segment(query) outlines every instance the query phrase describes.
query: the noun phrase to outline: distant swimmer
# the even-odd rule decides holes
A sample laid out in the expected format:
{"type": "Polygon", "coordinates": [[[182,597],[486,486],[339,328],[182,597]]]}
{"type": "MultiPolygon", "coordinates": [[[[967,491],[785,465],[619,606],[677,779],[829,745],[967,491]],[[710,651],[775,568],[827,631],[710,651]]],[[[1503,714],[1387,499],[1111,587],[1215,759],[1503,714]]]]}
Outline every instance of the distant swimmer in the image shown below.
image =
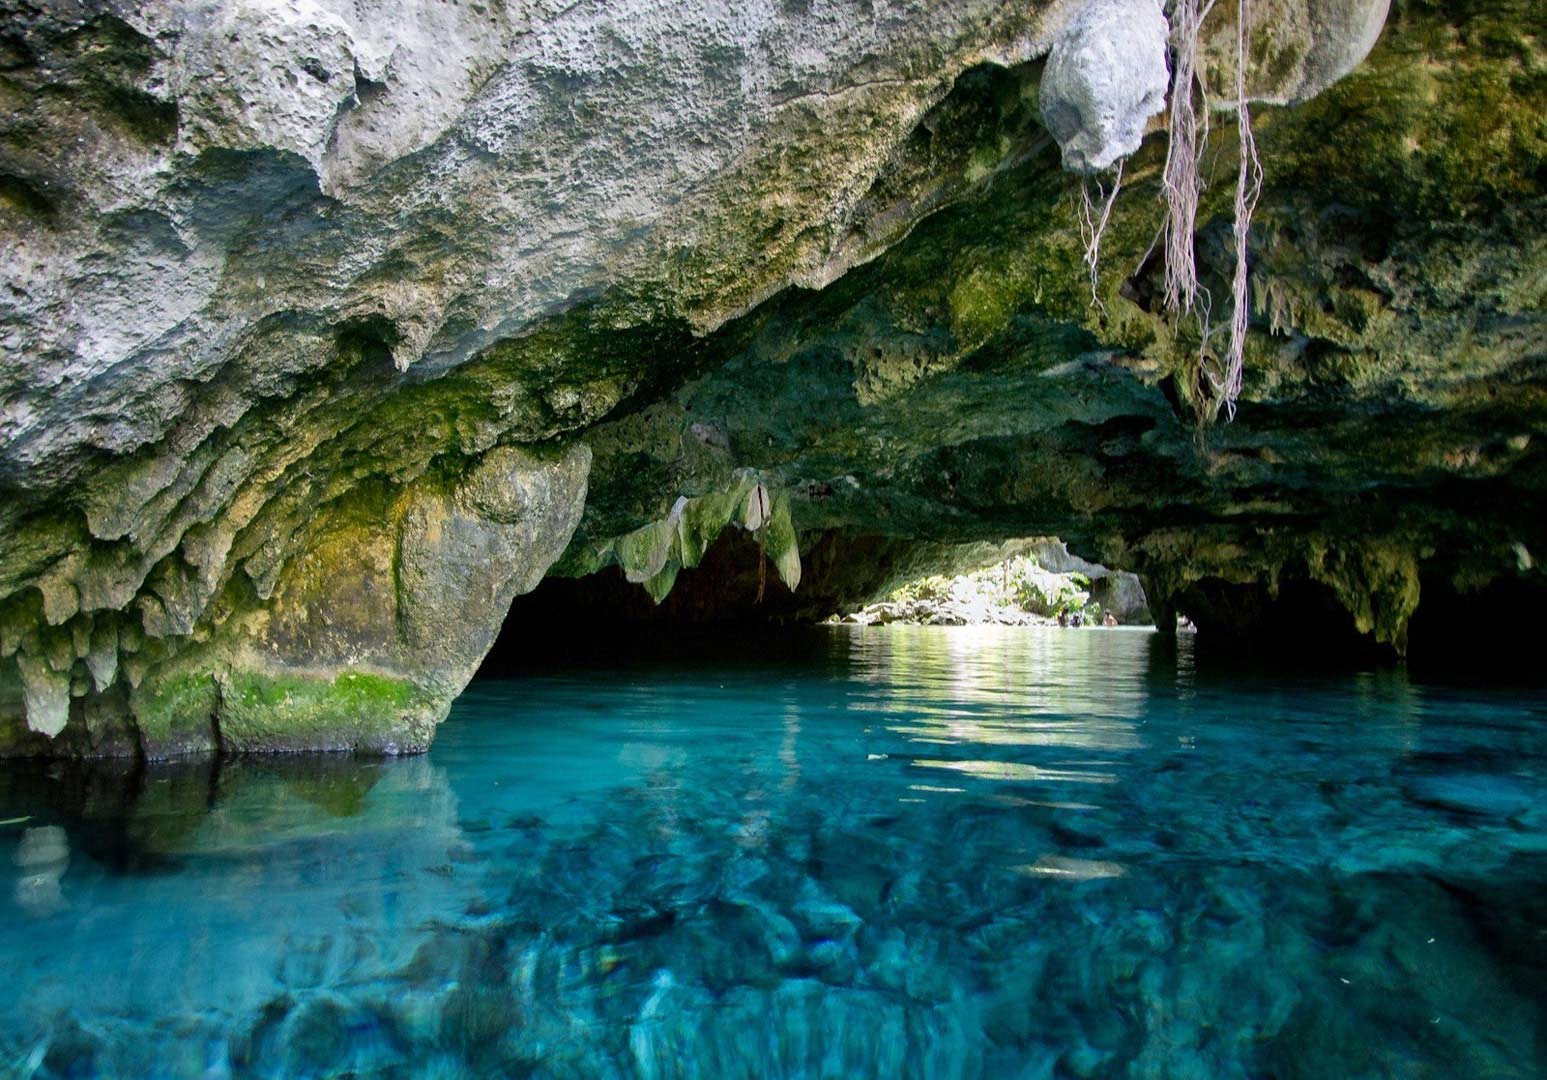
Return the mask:
{"type": "Polygon", "coordinates": [[[1114,615],[1108,610],[1103,616],[1102,622],[1105,627],[1114,627],[1118,625],[1118,623],[1114,615]]]}

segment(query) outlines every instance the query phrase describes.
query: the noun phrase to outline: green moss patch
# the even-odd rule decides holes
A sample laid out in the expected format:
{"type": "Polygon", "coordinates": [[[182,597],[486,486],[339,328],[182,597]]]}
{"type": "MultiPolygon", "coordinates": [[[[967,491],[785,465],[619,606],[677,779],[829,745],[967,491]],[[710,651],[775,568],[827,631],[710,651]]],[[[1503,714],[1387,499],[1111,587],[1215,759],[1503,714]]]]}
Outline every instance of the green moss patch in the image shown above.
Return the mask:
{"type": "Polygon", "coordinates": [[[215,749],[216,745],[213,723],[218,710],[219,694],[214,676],[189,664],[149,674],[130,694],[130,707],[140,731],[144,752],[151,757],[162,757],[187,752],[199,752],[215,749]]]}
{"type": "Polygon", "coordinates": [[[371,672],[346,671],[333,678],[236,670],[223,678],[220,711],[220,732],[224,744],[236,751],[265,751],[299,749],[382,749],[395,742],[400,750],[416,747],[427,741],[421,717],[430,704],[427,694],[409,680],[371,672]]]}

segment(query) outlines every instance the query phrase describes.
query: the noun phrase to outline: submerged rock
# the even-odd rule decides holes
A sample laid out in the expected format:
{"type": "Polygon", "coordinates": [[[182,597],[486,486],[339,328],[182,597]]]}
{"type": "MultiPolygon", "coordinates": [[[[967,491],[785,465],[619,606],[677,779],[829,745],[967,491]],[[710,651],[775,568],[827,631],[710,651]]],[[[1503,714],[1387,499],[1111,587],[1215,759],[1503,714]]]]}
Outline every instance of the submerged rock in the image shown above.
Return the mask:
{"type": "Polygon", "coordinates": [[[1422,804],[1478,816],[1511,818],[1526,812],[1536,805],[1542,793],[1529,784],[1513,777],[1495,774],[1476,773],[1416,777],[1404,785],[1411,798],[1422,804]]]}

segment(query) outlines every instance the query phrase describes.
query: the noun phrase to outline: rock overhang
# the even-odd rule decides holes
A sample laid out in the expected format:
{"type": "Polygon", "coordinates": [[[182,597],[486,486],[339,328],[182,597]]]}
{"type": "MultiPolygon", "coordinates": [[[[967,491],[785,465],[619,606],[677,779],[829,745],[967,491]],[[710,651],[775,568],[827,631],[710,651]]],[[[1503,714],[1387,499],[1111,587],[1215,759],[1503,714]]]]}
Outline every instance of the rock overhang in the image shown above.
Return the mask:
{"type": "MultiPolygon", "coordinates": [[[[964,5],[919,20],[866,22],[842,5],[809,13],[709,11],[663,53],[660,22],[604,32],[627,12],[582,9],[591,29],[510,23],[520,47],[418,144],[395,122],[330,141],[257,136],[279,117],[303,135],[316,101],[354,94],[335,131],[349,131],[429,69],[393,66],[327,19],[299,27],[311,58],[282,33],[258,37],[299,62],[296,107],[242,114],[227,131],[159,76],[195,54],[189,34],[121,19],[54,30],[124,43],[110,81],[173,104],[128,133],[67,63],[44,60],[66,104],[6,144],[20,166],[86,162],[76,191],[11,221],[34,274],[11,301],[7,425],[3,646],[85,726],[89,702],[188,660],[271,610],[308,565],[369,549],[407,499],[450,498],[485,459],[525,446],[552,465],[578,440],[596,452],[576,544],[596,547],[668,519],[675,500],[711,497],[747,470],[785,501],[798,535],[882,531],[901,541],[1056,533],[1179,594],[1196,581],[1274,581],[1285,572],[1334,581],[1373,632],[1396,641],[1418,562],[1481,563],[1534,545],[1541,431],[1539,332],[1540,148],[1530,142],[1530,21],[1482,15],[1490,46],[1455,44],[1437,10],[1403,11],[1388,49],[1329,95],[1261,121],[1270,185],[1248,397],[1253,416],[1200,437],[1188,421],[1198,393],[1177,358],[1189,344],[1147,310],[1145,273],[1114,275],[1105,319],[1086,308],[1063,184],[1037,118],[1040,53],[1068,11],[964,5]],[[1474,119],[1476,98],[1451,99],[1425,119],[1412,73],[1428,64],[1481,86],[1513,141],[1493,171],[1447,201],[1442,185],[1473,150],[1428,142],[1448,122],[1474,119]],[[81,116],[104,130],[89,162],[49,140],[81,116]],[[1325,150],[1342,121],[1371,143],[1370,160],[1325,150]],[[720,80],[680,96],[685,66],[709,56],[720,80]],[[120,277],[136,284],[113,307],[84,302],[120,277]],[[1466,508],[1485,496],[1506,504],[1488,530],[1466,508]],[[1500,266],[1499,237],[1524,243],[1525,268],[1500,266]],[[708,108],[651,121],[661,100],[708,108]],[[714,117],[752,101],[755,115],[726,126],[714,117]],[[1361,183],[1391,196],[1348,201],[1361,183]]],[[[1152,227],[1153,148],[1136,157],[1131,200],[1118,208],[1116,252],[1137,264],[1152,227]]],[[[1375,4],[1269,4],[1268,16],[1369,28],[1375,4]]],[[[1297,99],[1347,61],[1310,64],[1304,49],[1280,63],[1283,100],[1297,99]]],[[[340,655],[316,667],[326,682],[369,661],[340,655]]],[[[559,554],[521,555],[526,579],[559,554]]]]}

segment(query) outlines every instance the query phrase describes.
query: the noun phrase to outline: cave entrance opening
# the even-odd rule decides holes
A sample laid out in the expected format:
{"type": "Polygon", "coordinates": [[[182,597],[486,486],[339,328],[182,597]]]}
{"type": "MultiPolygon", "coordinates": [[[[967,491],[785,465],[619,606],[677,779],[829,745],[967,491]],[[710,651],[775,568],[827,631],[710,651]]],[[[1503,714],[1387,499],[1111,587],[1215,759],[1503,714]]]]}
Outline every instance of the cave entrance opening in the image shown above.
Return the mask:
{"type": "Polygon", "coordinates": [[[791,592],[775,574],[759,573],[763,554],[753,533],[727,529],[710,547],[697,567],[683,570],[660,604],[616,565],[577,579],[551,576],[530,593],[517,597],[478,675],[490,678],[583,665],[627,663],[659,664],[694,659],[806,660],[828,648],[833,636],[823,623],[956,625],[971,624],[1153,627],[1153,620],[1139,578],[1078,557],[1056,538],[1026,538],[999,543],[943,544],[826,532],[803,546],[801,587],[791,592]]]}
{"type": "Polygon", "coordinates": [[[1420,602],[1406,629],[1406,654],[1362,629],[1333,589],[1300,573],[1284,573],[1273,588],[1263,581],[1236,582],[1206,575],[1165,593],[1147,596],[1137,577],[1080,559],[1057,540],[1040,539],[981,545],[978,559],[942,555],[947,546],[868,535],[826,533],[803,545],[801,586],[793,593],[773,574],[759,575],[760,552],[755,534],[731,528],[712,544],[697,567],[684,569],[659,605],[616,565],[580,578],[548,577],[534,591],[516,598],[478,675],[485,678],[579,668],[597,670],[621,664],[648,666],[722,661],[738,663],[805,662],[831,648],[835,637],[823,623],[956,625],[976,623],[1023,625],[1069,623],[1102,628],[1109,612],[1120,626],[1197,632],[1199,655],[1237,669],[1389,668],[1398,665],[1422,680],[1512,682],[1540,679],[1534,620],[1547,591],[1517,580],[1464,590],[1438,569],[1423,576],[1420,602]]]}

